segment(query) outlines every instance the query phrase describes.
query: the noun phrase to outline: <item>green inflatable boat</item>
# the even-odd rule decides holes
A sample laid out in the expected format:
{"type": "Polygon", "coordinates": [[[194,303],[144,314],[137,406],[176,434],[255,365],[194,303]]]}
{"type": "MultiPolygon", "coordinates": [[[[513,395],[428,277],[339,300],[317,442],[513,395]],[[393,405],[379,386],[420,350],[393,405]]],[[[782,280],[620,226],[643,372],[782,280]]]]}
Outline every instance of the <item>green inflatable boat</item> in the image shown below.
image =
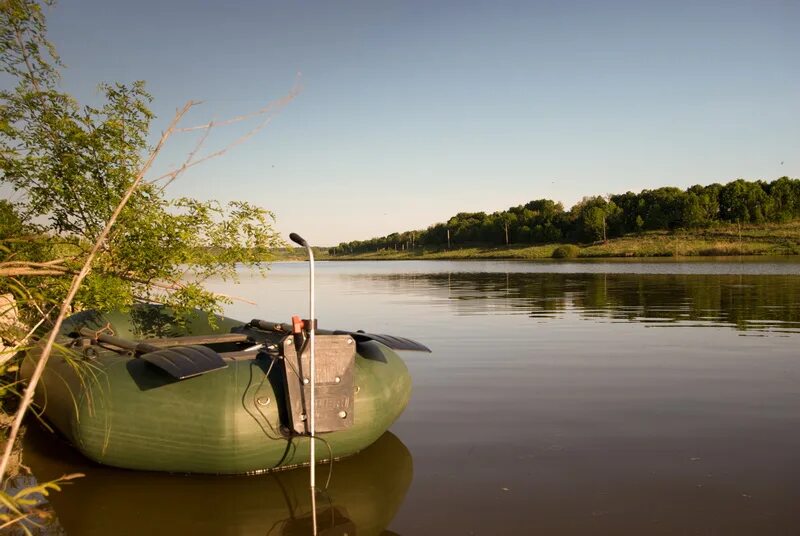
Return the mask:
{"type": "MultiPolygon", "coordinates": [[[[210,318],[199,312],[177,321],[167,309],[157,306],[139,306],[128,312],[81,312],[66,319],[58,338],[60,351],[53,352],[37,389],[37,402],[55,428],[86,457],[102,464],[131,469],[187,473],[230,474],[257,473],[309,463],[309,322],[295,319],[289,325],[256,320],[246,323],[223,317],[210,318]]],[[[394,350],[431,351],[410,339],[359,332],[315,330],[316,364],[316,449],[318,462],[354,455],[376,441],[406,408],[411,392],[411,379],[406,366],[394,350]]],[[[23,377],[29,377],[39,357],[34,348],[22,367],[23,377]]]]}

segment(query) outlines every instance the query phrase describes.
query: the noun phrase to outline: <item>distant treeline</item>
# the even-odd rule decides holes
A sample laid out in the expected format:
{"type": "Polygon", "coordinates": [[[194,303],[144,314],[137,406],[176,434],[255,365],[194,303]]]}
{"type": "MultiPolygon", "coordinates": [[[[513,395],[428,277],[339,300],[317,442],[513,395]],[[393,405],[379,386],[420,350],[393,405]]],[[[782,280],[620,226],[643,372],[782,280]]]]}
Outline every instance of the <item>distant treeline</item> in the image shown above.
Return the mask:
{"type": "Polygon", "coordinates": [[[601,197],[586,197],[566,212],[561,203],[546,199],[533,200],[526,204],[489,214],[482,212],[457,214],[444,223],[435,224],[424,230],[408,231],[362,241],[347,242],[330,249],[331,254],[348,254],[370,252],[383,249],[438,248],[479,245],[538,244],[562,242],[586,243],[643,231],[703,228],[722,222],[744,223],[784,222],[800,217],[800,180],[782,177],[772,182],[737,180],[725,184],[695,185],[683,191],[675,186],[601,197]]]}

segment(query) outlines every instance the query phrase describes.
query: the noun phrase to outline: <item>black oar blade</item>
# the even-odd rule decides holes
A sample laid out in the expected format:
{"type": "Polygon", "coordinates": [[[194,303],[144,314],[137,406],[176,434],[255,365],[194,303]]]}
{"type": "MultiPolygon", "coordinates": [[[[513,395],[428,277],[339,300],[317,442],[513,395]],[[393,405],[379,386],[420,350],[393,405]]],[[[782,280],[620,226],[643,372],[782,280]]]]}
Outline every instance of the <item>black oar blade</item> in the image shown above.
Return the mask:
{"type": "Polygon", "coordinates": [[[431,353],[431,350],[426,346],[416,341],[407,338],[383,334],[375,334],[360,332],[351,332],[337,331],[336,334],[347,334],[353,337],[357,343],[361,342],[374,341],[378,342],[394,350],[414,351],[418,351],[431,353]]]}
{"type": "Polygon", "coordinates": [[[218,353],[204,346],[196,345],[175,347],[142,354],[140,358],[164,371],[177,380],[182,380],[224,368],[228,365],[218,353]]]}

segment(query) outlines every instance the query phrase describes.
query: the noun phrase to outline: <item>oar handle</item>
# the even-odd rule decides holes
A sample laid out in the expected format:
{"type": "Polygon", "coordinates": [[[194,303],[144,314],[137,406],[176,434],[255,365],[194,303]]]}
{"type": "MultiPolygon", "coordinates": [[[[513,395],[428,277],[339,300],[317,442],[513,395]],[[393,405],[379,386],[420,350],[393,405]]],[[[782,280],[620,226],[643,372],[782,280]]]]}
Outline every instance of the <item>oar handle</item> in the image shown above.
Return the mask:
{"type": "Polygon", "coordinates": [[[98,333],[83,326],[79,331],[80,335],[87,338],[137,353],[147,353],[161,350],[163,348],[143,342],[139,343],[104,333],[98,333]]]}
{"type": "Polygon", "coordinates": [[[252,319],[248,324],[254,327],[266,331],[289,334],[292,332],[291,323],[279,323],[273,322],[257,319],[252,319]]]}
{"type": "MultiPolygon", "coordinates": [[[[252,319],[249,323],[249,325],[258,329],[284,334],[292,334],[292,327],[291,323],[281,323],[273,322],[257,319],[252,319]]],[[[339,334],[330,330],[321,330],[316,327],[316,320],[314,323],[314,330],[316,334],[325,335],[339,334]]]]}

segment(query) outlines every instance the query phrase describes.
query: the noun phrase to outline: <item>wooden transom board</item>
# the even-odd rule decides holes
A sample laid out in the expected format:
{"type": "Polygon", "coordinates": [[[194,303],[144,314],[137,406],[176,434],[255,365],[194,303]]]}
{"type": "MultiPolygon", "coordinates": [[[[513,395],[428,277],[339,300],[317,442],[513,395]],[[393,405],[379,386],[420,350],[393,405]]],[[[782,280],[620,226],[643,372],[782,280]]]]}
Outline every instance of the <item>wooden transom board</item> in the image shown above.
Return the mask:
{"type": "MultiPolygon", "coordinates": [[[[348,335],[315,335],[316,388],[315,393],[316,419],[315,425],[316,433],[332,432],[349,428],[354,423],[354,377],[356,345],[354,339],[348,335]]],[[[305,343],[302,354],[298,359],[292,337],[286,337],[282,343],[282,352],[285,362],[285,371],[287,390],[287,403],[291,426],[296,433],[306,434],[311,432],[308,409],[310,402],[310,345],[305,343]]]]}

